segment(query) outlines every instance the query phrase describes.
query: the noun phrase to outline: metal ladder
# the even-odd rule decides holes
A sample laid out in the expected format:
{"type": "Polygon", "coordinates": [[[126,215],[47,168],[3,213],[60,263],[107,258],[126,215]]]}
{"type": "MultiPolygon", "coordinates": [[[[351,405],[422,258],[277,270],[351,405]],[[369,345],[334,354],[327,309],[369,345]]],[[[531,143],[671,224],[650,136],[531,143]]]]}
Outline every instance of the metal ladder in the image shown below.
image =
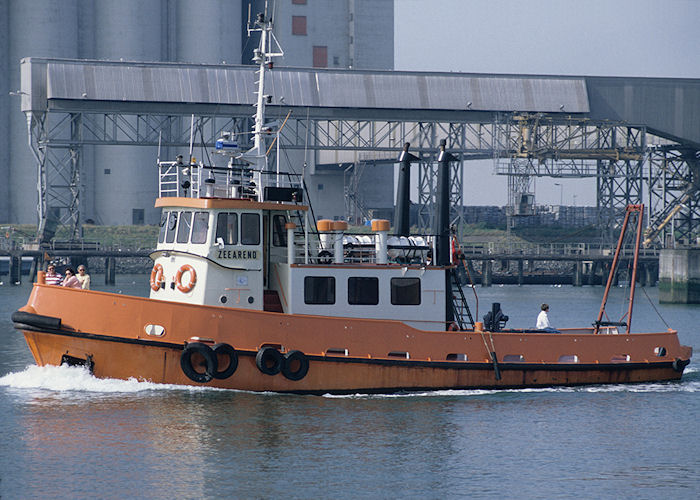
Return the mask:
{"type": "Polygon", "coordinates": [[[474,320],[456,272],[456,267],[449,270],[452,292],[451,294],[452,298],[454,315],[460,330],[466,330],[466,325],[469,324],[473,329],[474,325],[474,320]]]}

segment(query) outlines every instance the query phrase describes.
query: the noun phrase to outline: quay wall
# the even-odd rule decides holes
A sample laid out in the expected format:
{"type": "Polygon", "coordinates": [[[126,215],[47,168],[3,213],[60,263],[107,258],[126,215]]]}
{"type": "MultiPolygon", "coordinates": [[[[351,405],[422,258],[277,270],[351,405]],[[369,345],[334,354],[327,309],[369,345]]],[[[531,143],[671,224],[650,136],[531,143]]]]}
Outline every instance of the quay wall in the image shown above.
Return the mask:
{"type": "Polygon", "coordinates": [[[661,251],[659,259],[659,301],[669,303],[700,304],[700,248],[686,248],[684,249],[665,249],[661,251]]]}

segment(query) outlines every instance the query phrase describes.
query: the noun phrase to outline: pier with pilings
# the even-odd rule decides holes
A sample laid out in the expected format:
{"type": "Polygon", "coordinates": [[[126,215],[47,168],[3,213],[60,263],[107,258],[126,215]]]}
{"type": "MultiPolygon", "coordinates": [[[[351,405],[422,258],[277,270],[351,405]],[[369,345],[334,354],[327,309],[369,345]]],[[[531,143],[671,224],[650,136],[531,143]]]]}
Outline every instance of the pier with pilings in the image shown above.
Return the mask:
{"type": "MultiPolygon", "coordinates": [[[[486,287],[496,284],[566,284],[575,286],[594,285],[605,286],[613,257],[613,250],[607,247],[591,244],[510,244],[488,243],[461,246],[462,255],[474,283],[486,287]]],[[[642,286],[655,286],[659,279],[659,251],[655,249],[641,249],[640,254],[637,279],[642,286]]],[[[613,286],[630,279],[626,269],[633,258],[633,247],[623,249],[621,256],[621,264],[613,279],[613,286]]]]}
{"type": "MultiPolygon", "coordinates": [[[[591,285],[605,285],[614,253],[610,248],[592,244],[516,244],[488,242],[484,243],[461,245],[461,251],[474,283],[486,287],[496,284],[513,284],[517,285],[532,284],[557,284],[578,286],[591,285]]],[[[17,248],[0,250],[0,256],[9,257],[8,283],[19,284],[22,279],[22,262],[28,257],[33,258],[28,279],[33,281],[38,270],[44,269],[48,261],[66,259],[74,266],[87,262],[88,258],[104,258],[105,285],[114,285],[117,268],[117,260],[125,258],[149,258],[151,249],[136,250],[106,249],[76,245],[55,245],[49,248],[17,248]]],[[[641,249],[637,282],[643,286],[655,286],[659,280],[659,249],[641,249]]],[[[614,279],[614,285],[628,279],[625,269],[627,261],[631,261],[633,251],[631,247],[625,249],[621,255],[622,263],[614,279]]],[[[95,273],[99,273],[100,269],[91,269],[95,273]]]]}
{"type": "MultiPolygon", "coordinates": [[[[104,285],[114,285],[117,271],[117,260],[127,258],[148,258],[152,250],[135,250],[82,248],[75,245],[69,248],[62,249],[58,247],[37,249],[15,248],[7,250],[0,250],[0,257],[9,257],[9,265],[7,273],[9,283],[15,285],[20,284],[23,277],[22,264],[28,257],[32,259],[28,275],[29,281],[34,281],[38,270],[44,270],[49,261],[67,261],[74,267],[87,263],[87,258],[99,258],[104,259],[104,285]]],[[[99,269],[92,268],[93,272],[99,273],[99,269]]]]}

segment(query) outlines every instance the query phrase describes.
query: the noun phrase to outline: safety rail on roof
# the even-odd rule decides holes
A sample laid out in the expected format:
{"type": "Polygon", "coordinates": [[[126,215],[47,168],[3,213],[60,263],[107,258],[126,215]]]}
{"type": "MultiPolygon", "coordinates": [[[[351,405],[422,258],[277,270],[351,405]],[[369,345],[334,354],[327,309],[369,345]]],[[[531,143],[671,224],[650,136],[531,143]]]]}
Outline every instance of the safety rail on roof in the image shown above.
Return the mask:
{"type": "MultiPolygon", "coordinates": [[[[278,188],[293,189],[291,200],[277,199],[272,201],[289,201],[299,203],[303,201],[300,186],[300,175],[273,171],[260,171],[260,178],[266,181],[263,186],[257,186],[253,179],[255,171],[246,165],[237,164],[232,162],[226,167],[207,166],[202,164],[187,164],[179,160],[159,163],[159,197],[173,197],[177,196],[199,198],[259,199],[260,189],[266,186],[271,189],[278,188]]],[[[274,195],[267,194],[265,199],[274,195]]],[[[289,191],[284,194],[289,195],[289,191]]]]}

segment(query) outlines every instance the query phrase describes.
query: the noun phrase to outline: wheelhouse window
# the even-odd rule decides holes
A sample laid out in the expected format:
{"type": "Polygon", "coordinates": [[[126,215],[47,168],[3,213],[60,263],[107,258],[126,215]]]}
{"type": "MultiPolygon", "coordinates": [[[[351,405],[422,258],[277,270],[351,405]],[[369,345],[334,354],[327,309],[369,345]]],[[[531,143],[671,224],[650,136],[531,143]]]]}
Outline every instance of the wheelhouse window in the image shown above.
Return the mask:
{"type": "Polygon", "coordinates": [[[285,215],[273,215],[273,246],[282,247],[286,247],[287,245],[286,231],[285,227],[287,220],[285,215]]]}
{"type": "Polygon", "coordinates": [[[178,227],[177,236],[177,243],[188,243],[190,235],[191,227],[192,216],[192,212],[188,211],[183,211],[180,216],[180,222],[178,227]]]}
{"type": "Polygon", "coordinates": [[[178,212],[172,211],[168,217],[166,239],[166,243],[172,243],[175,241],[176,231],[178,219],[178,212]]]}
{"type": "Polygon", "coordinates": [[[209,212],[195,212],[194,216],[194,220],[192,230],[191,242],[197,244],[206,243],[207,236],[209,224],[209,212]]]}
{"type": "Polygon", "coordinates": [[[307,276],[304,280],[304,300],[305,304],[335,304],[335,277],[319,277],[307,276]]]}
{"type": "Polygon", "coordinates": [[[376,305],[379,303],[378,278],[374,277],[350,277],[348,280],[348,303],[354,305],[376,305]]]}
{"type": "Polygon", "coordinates": [[[244,245],[260,245],[260,218],[259,214],[253,213],[243,213],[241,216],[241,243],[244,245]]]}
{"type": "Polygon", "coordinates": [[[159,225],[160,227],[158,241],[160,243],[164,243],[167,230],[167,224],[169,215],[169,211],[164,211],[161,215],[161,217],[159,225]]]}
{"type": "Polygon", "coordinates": [[[225,245],[234,245],[238,244],[238,230],[237,213],[225,213],[223,212],[218,214],[217,221],[216,237],[215,241],[221,238],[225,245]]]}
{"type": "Polygon", "coordinates": [[[421,302],[421,295],[420,278],[391,278],[391,303],[394,305],[419,305],[421,302]]]}

